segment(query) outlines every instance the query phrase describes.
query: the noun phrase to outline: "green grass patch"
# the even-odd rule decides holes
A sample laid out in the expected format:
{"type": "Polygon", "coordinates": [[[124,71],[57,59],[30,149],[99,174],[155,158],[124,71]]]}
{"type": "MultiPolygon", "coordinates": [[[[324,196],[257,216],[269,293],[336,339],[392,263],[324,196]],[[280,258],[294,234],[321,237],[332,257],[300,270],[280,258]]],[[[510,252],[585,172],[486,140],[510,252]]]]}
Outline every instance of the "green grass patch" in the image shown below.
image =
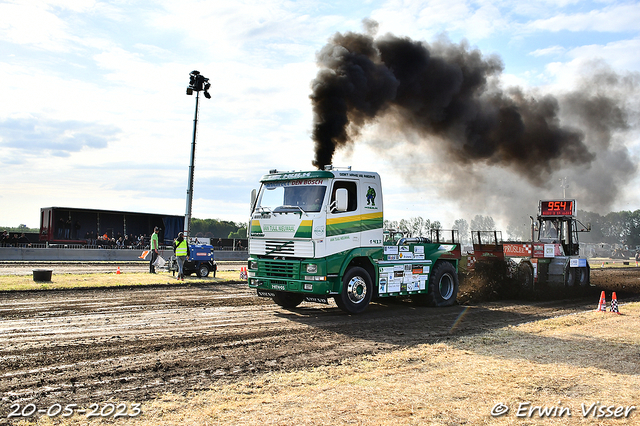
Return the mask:
{"type": "Polygon", "coordinates": [[[239,271],[218,271],[215,277],[199,278],[195,276],[185,277],[184,282],[177,280],[172,274],[165,272],[160,272],[156,274],[142,273],[124,273],[118,274],[114,272],[85,274],[56,274],[54,269],[51,282],[34,282],[32,275],[14,275],[0,276],[0,291],[48,290],[109,287],[132,286],[159,285],[186,283],[192,283],[196,284],[239,281],[239,271]]]}

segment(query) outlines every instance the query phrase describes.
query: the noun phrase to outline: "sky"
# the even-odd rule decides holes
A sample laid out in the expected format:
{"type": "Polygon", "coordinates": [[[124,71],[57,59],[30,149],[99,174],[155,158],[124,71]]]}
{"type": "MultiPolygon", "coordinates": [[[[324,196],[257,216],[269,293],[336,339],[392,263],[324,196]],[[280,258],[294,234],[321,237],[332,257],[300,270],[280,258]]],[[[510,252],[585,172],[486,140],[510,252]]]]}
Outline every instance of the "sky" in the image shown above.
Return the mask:
{"type": "MultiPolygon", "coordinates": [[[[196,97],[186,95],[190,71],[199,70],[211,83],[211,99],[200,98],[195,167],[193,217],[247,222],[250,192],[268,170],[313,170],[311,83],[318,73],[317,54],[336,33],[364,32],[363,18],[377,22],[379,36],[389,33],[427,43],[443,38],[481,50],[483,55],[497,55],[503,63],[500,84],[519,87],[532,93],[555,94],[577,87],[577,82],[597,66],[634,79],[640,71],[640,4],[635,1],[543,1],[396,0],[339,2],[328,0],[189,1],[0,0],[0,183],[0,226],[39,227],[40,208],[54,206],[184,215],[196,97]]],[[[334,165],[379,172],[383,180],[385,219],[396,220],[418,216],[440,221],[446,229],[457,219],[492,214],[499,224],[502,216],[491,200],[465,209],[465,194],[446,194],[435,175],[411,179],[402,169],[402,158],[391,161],[374,148],[380,137],[395,137],[374,124],[363,130],[358,143],[335,154],[334,165]]],[[[629,126],[616,135],[616,142],[636,162],[640,151],[637,101],[626,99],[629,126]]],[[[592,206],[594,210],[640,210],[637,175],[632,173],[613,203],[592,206]]],[[[539,189],[540,197],[560,197],[563,191],[556,181],[539,189]]],[[[578,171],[569,180],[569,194],[581,185],[578,171]]],[[[408,153],[405,161],[430,163],[408,153]]],[[[535,216],[537,200],[529,208],[535,216]]]]}

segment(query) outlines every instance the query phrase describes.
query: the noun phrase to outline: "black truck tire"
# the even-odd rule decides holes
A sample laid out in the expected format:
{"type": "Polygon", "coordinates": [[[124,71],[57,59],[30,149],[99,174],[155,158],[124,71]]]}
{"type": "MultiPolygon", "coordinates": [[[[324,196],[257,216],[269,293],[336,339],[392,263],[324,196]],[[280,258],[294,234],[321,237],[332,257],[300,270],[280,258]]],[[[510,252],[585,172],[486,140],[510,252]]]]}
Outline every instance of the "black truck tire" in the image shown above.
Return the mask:
{"type": "Polygon", "coordinates": [[[456,302],[459,286],[459,282],[457,273],[453,265],[448,262],[439,262],[435,265],[429,285],[428,296],[431,306],[442,307],[453,306],[456,302]]]}
{"type": "Polygon", "coordinates": [[[586,265],[588,266],[584,267],[578,268],[577,273],[577,282],[580,287],[588,287],[590,283],[590,268],[588,264],[586,265]]]}
{"type": "Polygon", "coordinates": [[[304,300],[304,296],[296,293],[276,292],[275,296],[272,298],[275,303],[280,306],[286,309],[292,309],[296,307],[304,300]]]}
{"type": "Polygon", "coordinates": [[[204,264],[200,264],[196,272],[198,277],[199,277],[203,278],[208,276],[210,271],[209,268],[209,266],[207,264],[203,263],[204,264]]]}
{"type": "Polygon", "coordinates": [[[534,278],[533,275],[533,269],[530,263],[522,261],[518,266],[517,272],[517,276],[518,284],[521,290],[525,292],[531,292],[533,289],[534,278]]]}
{"type": "Polygon", "coordinates": [[[565,286],[568,287],[573,287],[576,283],[576,276],[577,268],[573,268],[568,264],[567,263],[565,270],[565,286]]]}
{"type": "Polygon", "coordinates": [[[371,301],[373,293],[373,286],[371,278],[368,272],[363,267],[350,267],[347,271],[343,278],[343,284],[341,293],[335,296],[334,299],[339,308],[348,313],[353,314],[358,314],[364,311],[371,301]]]}
{"type": "Polygon", "coordinates": [[[455,305],[459,287],[459,283],[458,276],[454,267],[450,262],[437,262],[429,279],[428,289],[427,293],[416,294],[411,296],[411,300],[419,306],[436,307],[443,307],[455,305]]]}

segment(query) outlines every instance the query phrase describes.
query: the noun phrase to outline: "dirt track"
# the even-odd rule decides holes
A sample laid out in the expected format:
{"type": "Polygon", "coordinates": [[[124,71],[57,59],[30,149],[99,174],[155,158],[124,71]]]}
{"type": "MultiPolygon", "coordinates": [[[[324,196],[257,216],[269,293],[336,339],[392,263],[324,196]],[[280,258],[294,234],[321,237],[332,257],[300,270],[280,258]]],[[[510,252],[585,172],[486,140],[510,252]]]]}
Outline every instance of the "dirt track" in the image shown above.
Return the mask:
{"type": "MultiPolygon", "coordinates": [[[[0,424],[7,421],[10,405],[32,403],[45,408],[55,403],[87,405],[95,403],[130,401],[139,402],[162,393],[206,389],[214,383],[269,371],[335,363],[345,359],[411,345],[433,342],[505,326],[568,313],[593,309],[598,302],[591,297],[564,301],[526,302],[505,301],[447,308],[418,308],[409,302],[373,303],[363,315],[349,317],[333,305],[304,304],[294,312],[283,310],[267,299],[259,299],[243,284],[213,284],[194,286],[165,286],[85,290],[16,292],[0,293],[0,424]]],[[[593,280],[618,285],[623,281],[621,273],[600,274],[595,270],[593,280]]],[[[627,271],[624,276],[629,283],[639,281],[640,271],[627,271]]]]}

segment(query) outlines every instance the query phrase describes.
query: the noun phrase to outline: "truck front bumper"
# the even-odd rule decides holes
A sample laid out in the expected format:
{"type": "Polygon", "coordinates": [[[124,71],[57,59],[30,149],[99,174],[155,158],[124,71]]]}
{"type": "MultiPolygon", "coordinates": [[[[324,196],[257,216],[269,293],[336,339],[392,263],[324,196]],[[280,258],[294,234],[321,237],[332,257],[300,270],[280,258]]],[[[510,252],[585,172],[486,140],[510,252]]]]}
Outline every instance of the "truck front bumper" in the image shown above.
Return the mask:
{"type": "Polygon", "coordinates": [[[249,259],[248,278],[249,287],[264,290],[288,292],[325,296],[333,293],[336,277],[327,277],[325,262],[319,259],[291,260],[259,259],[249,259]]]}

